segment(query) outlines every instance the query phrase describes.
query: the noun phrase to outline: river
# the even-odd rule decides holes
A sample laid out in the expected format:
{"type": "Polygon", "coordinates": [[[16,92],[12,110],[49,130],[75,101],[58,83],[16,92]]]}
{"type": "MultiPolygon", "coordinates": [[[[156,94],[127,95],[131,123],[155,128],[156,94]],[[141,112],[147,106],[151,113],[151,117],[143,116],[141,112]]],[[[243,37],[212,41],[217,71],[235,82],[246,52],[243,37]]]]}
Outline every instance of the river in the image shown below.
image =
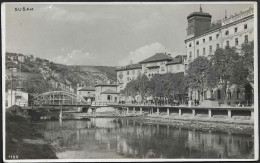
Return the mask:
{"type": "Polygon", "coordinates": [[[47,121],[41,121],[45,128],[41,131],[44,135],[46,139],[50,140],[55,148],[57,157],[63,159],[95,159],[138,158],[170,158],[174,159],[181,158],[185,159],[194,158],[223,158],[250,159],[254,158],[254,138],[250,135],[241,135],[207,131],[188,130],[166,126],[142,124],[136,122],[132,122],[126,119],[106,118],[93,118],[89,121],[79,120],[47,121]]]}

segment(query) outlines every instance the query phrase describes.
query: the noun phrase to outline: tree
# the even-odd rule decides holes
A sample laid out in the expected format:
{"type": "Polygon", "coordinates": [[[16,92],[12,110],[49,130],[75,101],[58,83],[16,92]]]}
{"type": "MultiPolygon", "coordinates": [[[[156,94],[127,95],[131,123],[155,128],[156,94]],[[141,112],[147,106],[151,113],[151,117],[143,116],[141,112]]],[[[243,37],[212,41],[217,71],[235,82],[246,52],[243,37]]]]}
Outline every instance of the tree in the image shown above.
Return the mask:
{"type": "Polygon", "coordinates": [[[134,97],[139,94],[144,99],[145,99],[150,95],[149,92],[149,80],[146,75],[141,75],[143,76],[138,76],[136,80],[132,80],[127,84],[125,88],[121,93],[125,95],[126,96],[130,96],[134,97]]]}
{"type": "Polygon", "coordinates": [[[212,60],[212,64],[210,68],[209,67],[208,75],[207,80],[208,78],[208,86],[213,87],[220,85],[222,86],[222,92],[224,101],[226,102],[226,92],[228,84],[232,84],[234,77],[235,73],[236,75],[236,69],[239,65],[240,61],[240,57],[235,47],[229,48],[231,47],[227,47],[224,49],[220,48],[215,51],[215,55],[213,55],[212,60]]]}
{"type": "Polygon", "coordinates": [[[171,101],[172,100],[177,99],[179,100],[184,99],[187,89],[184,78],[184,73],[169,73],[160,75],[158,74],[153,76],[150,81],[149,85],[149,89],[151,93],[152,96],[157,98],[164,99],[166,98],[171,101]]]}
{"type": "Polygon", "coordinates": [[[247,75],[248,82],[250,82],[253,86],[254,80],[254,43],[253,41],[246,44],[242,44],[241,52],[242,56],[242,61],[244,62],[242,62],[246,70],[247,69],[248,71],[248,77],[247,75]]]}
{"type": "Polygon", "coordinates": [[[136,80],[137,80],[137,88],[136,86],[138,93],[139,94],[140,94],[143,99],[145,99],[150,95],[149,90],[149,80],[147,76],[145,75],[140,75],[142,76],[138,76],[136,80]]]}
{"type": "Polygon", "coordinates": [[[209,71],[210,65],[210,61],[205,57],[199,57],[194,60],[194,61],[189,64],[189,67],[187,72],[187,76],[186,80],[188,85],[190,89],[195,90],[197,90],[203,96],[204,89],[207,88],[207,76],[209,71]]]}

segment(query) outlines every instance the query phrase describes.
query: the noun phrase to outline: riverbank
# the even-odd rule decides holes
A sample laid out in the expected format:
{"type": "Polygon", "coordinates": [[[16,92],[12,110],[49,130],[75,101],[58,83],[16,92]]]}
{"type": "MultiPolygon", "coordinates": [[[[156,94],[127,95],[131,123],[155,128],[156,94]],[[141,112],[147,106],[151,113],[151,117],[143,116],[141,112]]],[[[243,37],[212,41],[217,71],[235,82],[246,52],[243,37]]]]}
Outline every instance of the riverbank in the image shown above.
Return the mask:
{"type": "Polygon", "coordinates": [[[14,160],[15,159],[57,159],[57,157],[51,145],[44,139],[43,135],[39,133],[39,129],[44,126],[31,122],[31,119],[25,111],[20,112],[18,107],[18,110],[16,107],[15,111],[11,110],[13,108],[8,108],[8,110],[6,113],[6,131],[5,135],[6,137],[5,141],[6,145],[6,159],[14,160]]]}
{"type": "Polygon", "coordinates": [[[219,116],[214,118],[196,117],[187,116],[179,117],[160,116],[152,115],[148,115],[150,116],[132,117],[125,117],[125,119],[139,123],[153,125],[159,125],[170,126],[178,128],[182,128],[192,130],[197,130],[213,132],[215,131],[220,132],[224,132],[234,134],[240,134],[253,135],[254,133],[254,124],[253,120],[248,120],[247,118],[241,117],[235,117],[231,119],[226,118],[223,116],[219,116]]]}

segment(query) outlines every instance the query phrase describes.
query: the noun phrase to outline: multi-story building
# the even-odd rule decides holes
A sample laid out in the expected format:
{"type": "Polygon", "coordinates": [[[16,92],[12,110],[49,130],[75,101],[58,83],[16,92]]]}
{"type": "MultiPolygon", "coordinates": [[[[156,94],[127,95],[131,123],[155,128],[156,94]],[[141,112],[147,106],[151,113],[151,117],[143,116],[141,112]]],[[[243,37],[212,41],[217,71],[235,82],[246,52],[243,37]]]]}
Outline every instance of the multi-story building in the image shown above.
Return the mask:
{"type": "Polygon", "coordinates": [[[117,86],[119,85],[114,84],[106,83],[108,84],[104,83],[106,84],[99,84],[95,85],[95,102],[118,102],[119,96],[118,97],[117,86]]]}
{"type": "Polygon", "coordinates": [[[140,64],[132,64],[116,69],[117,73],[117,84],[119,85],[118,87],[119,91],[124,89],[126,87],[127,83],[131,81],[132,80],[136,79],[141,73],[142,68],[140,64]]]}
{"type": "Polygon", "coordinates": [[[225,18],[221,20],[216,21],[215,23],[211,23],[211,18],[212,16],[208,13],[204,13],[201,8],[199,12],[194,12],[187,17],[188,22],[187,35],[185,40],[186,48],[187,59],[188,63],[191,62],[198,57],[201,56],[209,57],[214,54],[214,51],[218,48],[224,48],[227,46],[234,46],[240,48],[241,44],[246,43],[253,40],[254,36],[254,27],[253,16],[254,18],[253,12],[254,14],[253,8],[249,8],[248,10],[242,11],[238,14],[231,15],[229,18],[225,18]]]}
{"type": "Polygon", "coordinates": [[[82,96],[85,100],[89,100],[90,99],[91,101],[95,101],[95,87],[92,87],[87,86],[83,87],[78,87],[77,90],[77,95],[82,96]]]}
{"type": "Polygon", "coordinates": [[[119,91],[123,90],[130,81],[136,79],[139,75],[146,74],[148,78],[152,78],[153,75],[158,74],[173,73],[184,72],[185,68],[184,64],[182,63],[186,61],[186,56],[183,56],[179,55],[174,58],[172,58],[170,54],[162,53],[156,53],[156,54],[142,61],[141,61],[137,64],[132,64],[116,69],[117,73],[117,77],[118,91],[119,91]]]}
{"type": "MultiPolygon", "coordinates": [[[[195,59],[200,56],[204,56],[209,58],[213,55],[217,48],[225,48],[226,46],[235,47],[240,51],[242,43],[247,43],[254,40],[254,12],[253,8],[249,8],[248,10],[240,12],[225,18],[221,20],[216,21],[215,23],[211,23],[212,16],[208,13],[204,13],[200,7],[200,12],[194,12],[187,16],[188,21],[187,36],[185,40],[186,47],[187,61],[183,63],[187,65],[195,59]]],[[[217,88],[212,90],[207,90],[203,93],[204,97],[200,97],[199,93],[195,91],[190,92],[190,100],[197,98],[203,98],[201,99],[209,98],[213,98],[220,101],[223,97],[221,97],[221,88],[217,88]]],[[[240,90],[234,86],[230,85],[227,89],[229,99],[238,100],[249,100],[244,97],[251,97],[245,94],[251,90],[246,90],[247,88],[240,90]]]]}

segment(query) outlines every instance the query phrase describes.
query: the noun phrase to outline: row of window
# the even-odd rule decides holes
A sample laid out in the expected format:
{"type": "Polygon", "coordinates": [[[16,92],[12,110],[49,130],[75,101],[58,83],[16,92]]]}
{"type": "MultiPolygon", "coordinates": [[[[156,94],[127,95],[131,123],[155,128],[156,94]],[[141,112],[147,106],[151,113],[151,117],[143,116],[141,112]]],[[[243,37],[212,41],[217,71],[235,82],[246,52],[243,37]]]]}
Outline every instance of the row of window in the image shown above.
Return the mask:
{"type": "MultiPolygon", "coordinates": [[[[109,101],[113,100],[113,99],[112,95],[107,95],[107,100],[109,101]]],[[[115,103],[117,101],[117,97],[115,97],[114,99],[115,103]]]]}
{"type": "MultiPolygon", "coordinates": [[[[244,42],[244,43],[248,43],[248,35],[245,35],[244,42]]],[[[238,46],[239,44],[238,38],[235,38],[235,46],[238,46]]],[[[210,45],[209,48],[209,54],[213,53],[212,52],[212,45],[210,45]]],[[[206,50],[204,46],[203,51],[203,55],[206,55],[206,50]]],[[[192,57],[192,53],[190,50],[189,59],[193,58],[192,57]]],[[[198,48],[197,51],[197,58],[200,54],[200,52],[198,48]]],[[[226,46],[229,47],[229,41],[226,41],[226,46]]],[[[219,44],[216,44],[216,49],[220,48],[219,47],[219,44]]]]}
{"type": "MultiPolygon", "coordinates": [[[[234,29],[234,33],[236,33],[238,31],[238,27],[235,27],[234,29]]],[[[229,31],[228,29],[225,33],[225,35],[229,35],[229,31]]],[[[247,29],[247,24],[244,24],[244,30],[247,29]]]]}
{"type": "MultiPolygon", "coordinates": [[[[127,75],[131,74],[130,73],[130,70],[127,70],[127,75]]],[[[135,70],[132,70],[132,74],[135,74],[135,70]]],[[[141,70],[137,70],[138,73],[141,73],[141,70]]]]}
{"type": "MultiPolygon", "coordinates": [[[[236,27],[234,28],[235,34],[238,30],[238,27],[236,27]]],[[[224,33],[227,35],[229,35],[229,30],[228,30],[224,33]]],[[[212,41],[212,36],[207,37],[209,38],[209,41],[212,41]]],[[[196,45],[199,45],[201,43],[198,41],[196,41],[196,45]]],[[[219,37],[219,34],[216,34],[216,39],[220,38],[219,37]]],[[[245,24],[244,27],[244,29],[247,29],[247,24],[245,24]]],[[[201,41],[204,43],[206,42],[205,38],[201,41]]],[[[192,47],[192,45],[190,42],[189,47],[192,47]]]]}

